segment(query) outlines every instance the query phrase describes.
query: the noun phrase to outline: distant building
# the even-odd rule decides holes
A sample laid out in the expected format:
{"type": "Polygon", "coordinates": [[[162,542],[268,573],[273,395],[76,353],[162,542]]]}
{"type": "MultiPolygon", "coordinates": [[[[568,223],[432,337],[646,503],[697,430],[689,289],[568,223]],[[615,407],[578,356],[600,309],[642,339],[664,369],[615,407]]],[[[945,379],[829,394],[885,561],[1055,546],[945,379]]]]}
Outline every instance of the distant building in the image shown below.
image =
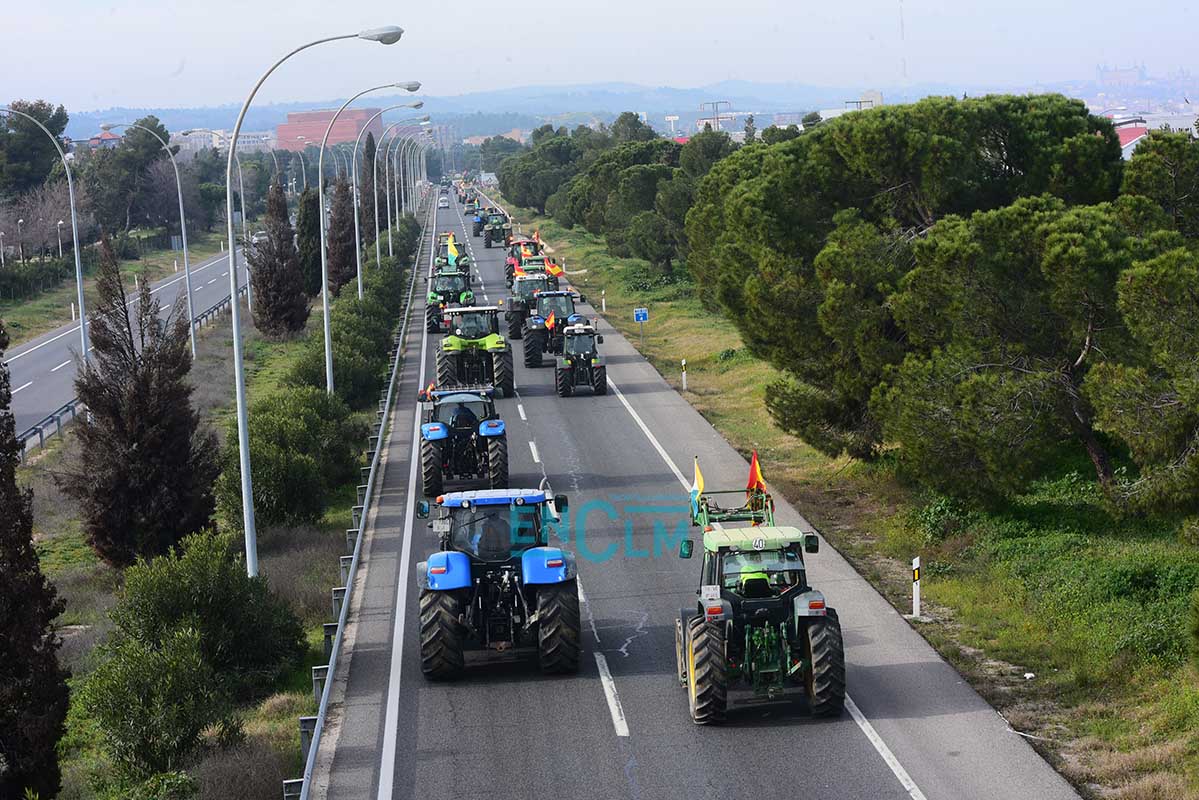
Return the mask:
{"type": "Polygon", "coordinates": [[[1130,124],[1128,125],[1117,126],[1116,130],[1121,146],[1123,158],[1127,161],[1139,146],[1148,135],[1150,129],[1142,124],[1130,124]]]}
{"type": "Polygon", "coordinates": [[[122,137],[110,131],[103,131],[93,136],[88,140],[88,144],[91,149],[112,149],[116,147],[120,144],[122,137]]]}
{"type": "Polygon", "coordinates": [[[1145,82],[1148,77],[1144,64],[1125,68],[1112,68],[1101,66],[1097,68],[1097,80],[1101,86],[1108,89],[1112,88],[1129,87],[1135,86],[1145,82]]]}
{"type": "MultiPolygon", "coordinates": [[[[336,111],[332,109],[289,113],[287,121],[276,128],[277,146],[281,149],[300,152],[311,143],[319,146],[336,111]]],[[[373,108],[347,109],[341,113],[330,132],[328,144],[354,143],[368,122],[381,109],[373,108]]],[[[380,118],[376,117],[369,125],[369,131],[373,133],[376,141],[380,138],[383,128],[380,118]]]]}

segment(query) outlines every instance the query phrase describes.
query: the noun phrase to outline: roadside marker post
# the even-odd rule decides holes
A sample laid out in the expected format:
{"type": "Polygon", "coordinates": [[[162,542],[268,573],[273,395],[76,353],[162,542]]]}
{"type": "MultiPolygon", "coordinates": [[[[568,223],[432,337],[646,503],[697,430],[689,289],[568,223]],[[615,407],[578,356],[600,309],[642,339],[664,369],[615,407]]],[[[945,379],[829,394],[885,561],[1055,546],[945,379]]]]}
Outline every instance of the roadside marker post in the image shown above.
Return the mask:
{"type": "Polygon", "coordinates": [[[71,302],[71,320],[75,322],[76,316],[76,306],[74,302],[71,302]]]}
{"type": "Polygon", "coordinates": [[[682,389],[685,393],[687,390],[687,362],[685,358],[681,362],[682,370],[681,374],[682,378],[682,389]]]}
{"type": "Polygon", "coordinates": [[[648,321],[649,317],[648,308],[642,307],[634,308],[634,321],[639,324],[641,349],[644,350],[644,324],[648,321]]]}
{"type": "Polygon", "coordinates": [[[913,578],[913,617],[919,618],[921,610],[920,585],[920,559],[918,555],[912,560],[913,578]]]}
{"type": "Polygon", "coordinates": [[[606,288],[601,291],[601,311],[606,314],[606,288]]]}

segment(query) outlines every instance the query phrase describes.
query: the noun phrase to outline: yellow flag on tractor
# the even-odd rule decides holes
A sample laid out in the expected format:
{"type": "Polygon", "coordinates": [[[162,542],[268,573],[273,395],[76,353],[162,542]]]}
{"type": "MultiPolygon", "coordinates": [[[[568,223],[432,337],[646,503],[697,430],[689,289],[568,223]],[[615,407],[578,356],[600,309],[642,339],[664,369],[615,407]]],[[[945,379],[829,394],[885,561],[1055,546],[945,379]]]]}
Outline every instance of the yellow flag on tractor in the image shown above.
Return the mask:
{"type": "Polygon", "coordinates": [[[448,240],[447,248],[448,262],[450,266],[456,266],[456,264],[459,252],[452,237],[448,240]]]}
{"type": "Polygon", "coordinates": [[[704,486],[704,480],[698,462],[697,455],[694,459],[694,478],[690,493],[693,517],[698,515],[699,507],[699,497],[703,494],[704,486]]]}
{"type": "Polygon", "coordinates": [[[552,309],[549,314],[546,318],[545,323],[547,330],[552,330],[556,322],[556,314],[552,309]]]}
{"type": "Polygon", "coordinates": [[[757,452],[754,450],[752,456],[749,472],[749,476],[746,489],[747,495],[756,490],[766,491],[766,485],[761,470],[757,452]]]}

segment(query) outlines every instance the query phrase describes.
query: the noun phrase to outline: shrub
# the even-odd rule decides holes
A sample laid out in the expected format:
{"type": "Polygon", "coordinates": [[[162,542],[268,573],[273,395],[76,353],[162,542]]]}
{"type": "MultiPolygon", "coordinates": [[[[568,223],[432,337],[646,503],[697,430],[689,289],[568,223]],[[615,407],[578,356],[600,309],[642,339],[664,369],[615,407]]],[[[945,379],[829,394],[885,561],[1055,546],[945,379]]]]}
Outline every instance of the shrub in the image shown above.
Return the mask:
{"type": "Polygon", "coordinates": [[[160,641],[151,643],[124,636],[106,649],[106,657],[88,679],[82,690],[82,701],[103,731],[105,746],[120,770],[128,776],[142,779],[183,766],[199,744],[203,731],[224,717],[224,704],[217,689],[212,670],[203,657],[201,635],[195,628],[177,628],[160,641]]]}
{"type": "MultiPolygon", "coordinates": [[[[283,389],[255,403],[249,416],[249,433],[256,516],[264,525],[315,521],[321,516],[331,494],[338,486],[356,478],[359,450],[366,433],[362,425],[351,418],[349,409],[339,397],[328,395],[324,389],[323,356],[320,361],[320,386],[296,386],[283,389]]],[[[242,514],[240,477],[237,438],[230,422],[231,431],[226,441],[223,457],[224,467],[216,486],[218,512],[223,527],[240,530],[242,514]]]]}
{"type": "Polygon", "coordinates": [[[133,787],[129,788],[122,796],[126,800],[191,800],[199,795],[199,787],[197,781],[185,772],[174,771],[155,775],[133,787]]]}
{"type": "Polygon", "coordinates": [[[231,691],[243,693],[250,689],[271,684],[301,655],[305,648],[301,626],[285,605],[271,594],[264,578],[246,576],[244,561],[234,554],[238,545],[233,536],[204,533],[187,538],[179,550],[148,563],[139,563],[126,572],[126,588],[112,615],[118,629],[118,637],[152,648],[172,640],[178,630],[195,629],[205,665],[231,691]]]}
{"type": "Polygon", "coordinates": [[[1189,628],[1191,640],[1191,651],[1197,663],[1199,663],[1199,588],[1192,594],[1190,606],[1190,611],[1189,628]]]}
{"type": "MultiPolygon", "coordinates": [[[[387,360],[387,354],[378,350],[374,343],[352,332],[333,337],[333,372],[335,393],[354,409],[366,408],[377,401],[387,360]]],[[[325,362],[323,334],[318,330],[308,339],[287,380],[290,385],[319,388],[323,391],[326,384],[325,362]]]]}

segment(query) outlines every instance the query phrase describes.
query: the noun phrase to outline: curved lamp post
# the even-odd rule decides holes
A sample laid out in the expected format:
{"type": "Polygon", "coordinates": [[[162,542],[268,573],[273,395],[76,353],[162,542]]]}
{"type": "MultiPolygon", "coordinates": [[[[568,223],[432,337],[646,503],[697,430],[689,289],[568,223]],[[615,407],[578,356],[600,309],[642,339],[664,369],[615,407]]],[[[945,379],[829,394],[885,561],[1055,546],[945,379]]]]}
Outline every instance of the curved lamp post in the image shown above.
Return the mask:
{"type": "Polygon", "coordinates": [[[67,179],[70,205],[77,287],[77,299],[80,316],[80,338],[82,363],[86,366],[88,358],[88,339],[87,334],[81,259],[76,205],[72,173],[68,159],[58,139],[36,118],[24,112],[7,107],[0,107],[0,113],[7,113],[20,116],[32,122],[50,138],[62,161],[67,179]]]}
{"type": "Polygon", "coordinates": [[[246,113],[258,90],[269,76],[284,62],[297,53],[317,45],[333,41],[356,38],[392,45],[402,37],[403,29],[393,26],[364,30],[359,33],[324,38],[303,45],[293,50],[274,63],[254,84],[239,113],[231,138],[226,173],[227,236],[230,249],[230,262],[231,302],[239,450],[243,513],[246,547],[247,573],[254,577],[258,571],[247,418],[244,369],[240,325],[240,308],[236,301],[237,283],[236,275],[235,238],[233,223],[233,201],[232,176],[237,143],[246,113]]]}
{"type": "MultiPolygon", "coordinates": [[[[363,287],[362,254],[360,224],[360,205],[358,175],[358,151],[363,136],[371,124],[383,114],[389,111],[401,108],[407,108],[418,109],[423,107],[423,101],[417,101],[412,103],[395,105],[381,110],[367,120],[360,131],[353,145],[351,171],[353,183],[353,192],[357,277],[358,299],[363,299],[363,287]]],[[[372,187],[375,197],[373,202],[375,211],[376,229],[376,245],[378,241],[377,218],[377,188],[372,181],[372,187]]]]}
{"type": "MultiPolygon", "coordinates": [[[[392,223],[391,212],[390,177],[390,163],[389,146],[385,146],[384,142],[389,132],[402,123],[398,121],[388,126],[381,135],[374,162],[374,180],[376,187],[378,180],[377,169],[379,161],[378,152],[382,148],[385,171],[383,188],[385,194],[387,227],[389,258],[394,256],[391,233],[392,223]]],[[[376,210],[376,261],[380,261],[380,236],[378,231],[377,214],[376,210]]]]}
{"type": "Polygon", "coordinates": [[[189,323],[189,335],[192,358],[196,358],[195,327],[195,318],[193,304],[193,293],[191,277],[185,213],[180,174],[175,156],[168,143],[156,132],[150,128],[134,123],[107,123],[100,126],[102,130],[108,131],[114,128],[122,127],[139,129],[148,133],[156,139],[167,153],[175,173],[176,180],[185,276],[186,300],[189,323]]]}
{"type": "Polygon", "coordinates": [[[318,158],[318,192],[320,228],[323,320],[327,392],[332,395],[334,388],[330,315],[329,302],[327,250],[327,224],[324,193],[323,165],[325,152],[332,129],[341,113],[355,100],[371,92],[391,88],[398,88],[413,92],[420,88],[420,82],[391,83],[375,86],[361,91],[346,100],[330,120],[321,142],[318,158]]]}
{"type": "MultiPolygon", "coordinates": [[[[308,187],[306,165],[303,155],[303,149],[296,152],[300,159],[303,183],[303,190],[306,191],[308,187]]],[[[306,137],[300,136],[296,136],[297,140],[306,140],[306,137]]]]}
{"type": "MultiPolygon", "coordinates": [[[[235,162],[237,167],[242,221],[243,251],[243,259],[246,263],[247,279],[247,309],[252,312],[253,307],[252,290],[248,261],[246,261],[245,248],[249,243],[247,215],[245,204],[246,198],[242,168],[239,156],[235,156],[235,162]]],[[[228,136],[214,130],[202,128],[185,130],[182,135],[189,135],[193,133],[206,133],[219,139],[228,146],[230,141],[228,136]]],[[[231,295],[231,303],[236,300],[236,288],[231,295]]],[[[236,263],[236,258],[230,259],[236,263]]]]}

